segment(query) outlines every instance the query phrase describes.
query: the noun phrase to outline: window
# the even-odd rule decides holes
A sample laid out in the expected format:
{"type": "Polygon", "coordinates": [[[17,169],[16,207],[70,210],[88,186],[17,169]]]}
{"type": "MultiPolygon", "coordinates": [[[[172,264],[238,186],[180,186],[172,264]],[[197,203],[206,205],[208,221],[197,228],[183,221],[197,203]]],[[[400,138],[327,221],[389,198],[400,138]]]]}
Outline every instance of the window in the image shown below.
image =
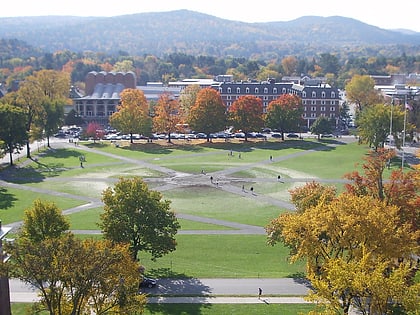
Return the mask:
{"type": "Polygon", "coordinates": [[[286,88],[283,88],[282,90],[282,94],[286,94],[286,88]]]}
{"type": "Polygon", "coordinates": [[[311,104],[314,105],[316,105],[316,100],[311,100],[311,104]]]}
{"type": "Polygon", "coordinates": [[[325,106],[321,106],[320,109],[320,111],[325,111],[326,109],[326,107],[325,106]]]}
{"type": "Polygon", "coordinates": [[[335,107],[330,107],[330,111],[333,112],[335,112],[335,107]]]}
{"type": "Polygon", "coordinates": [[[316,107],[312,106],[311,109],[311,111],[316,111],[316,107]]]}
{"type": "Polygon", "coordinates": [[[311,118],[316,118],[316,113],[311,113],[311,118]]]}
{"type": "Polygon", "coordinates": [[[219,92],[220,93],[221,93],[222,95],[223,91],[221,87],[220,86],[218,90],[219,92]]]}
{"type": "Polygon", "coordinates": [[[326,97],[326,94],[324,90],[321,94],[321,97],[324,98],[326,97]]]}
{"type": "Polygon", "coordinates": [[[306,95],[306,91],[303,91],[302,94],[302,98],[306,98],[307,96],[306,95]]]}
{"type": "Polygon", "coordinates": [[[111,116],[114,112],[115,111],[108,111],[108,116],[111,116]]]}
{"type": "Polygon", "coordinates": [[[323,99],[321,102],[321,105],[325,105],[326,103],[325,99],[324,101],[323,99]]]}
{"type": "Polygon", "coordinates": [[[249,94],[250,90],[248,86],[245,91],[246,94],[249,94]]]}
{"type": "Polygon", "coordinates": [[[273,88],[273,94],[277,94],[277,88],[273,88]]]}
{"type": "Polygon", "coordinates": [[[268,92],[268,88],[264,88],[264,93],[267,94],[268,92]]]}
{"type": "Polygon", "coordinates": [[[264,96],[263,99],[264,100],[268,100],[268,96],[264,96]]]}
{"type": "Polygon", "coordinates": [[[227,100],[231,100],[231,96],[229,94],[226,98],[227,100]]]}
{"type": "Polygon", "coordinates": [[[335,92],[331,92],[331,98],[335,98],[335,92]]]}
{"type": "Polygon", "coordinates": [[[312,98],[316,98],[316,93],[314,90],[312,93],[312,98]]]}
{"type": "Polygon", "coordinates": [[[240,87],[237,87],[236,92],[237,94],[241,94],[241,92],[240,87]]]}
{"type": "Polygon", "coordinates": [[[231,91],[231,88],[229,88],[231,87],[227,88],[227,93],[229,93],[230,95],[231,91]]]}
{"type": "Polygon", "coordinates": [[[255,90],[255,94],[259,94],[259,89],[257,88],[255,88],[254,92],[255,90]]]}
{"type": "Polygon", "coordinates": [[[330,101],[331,105],[335,105],[335,101],[333,100],[330,101]]]}

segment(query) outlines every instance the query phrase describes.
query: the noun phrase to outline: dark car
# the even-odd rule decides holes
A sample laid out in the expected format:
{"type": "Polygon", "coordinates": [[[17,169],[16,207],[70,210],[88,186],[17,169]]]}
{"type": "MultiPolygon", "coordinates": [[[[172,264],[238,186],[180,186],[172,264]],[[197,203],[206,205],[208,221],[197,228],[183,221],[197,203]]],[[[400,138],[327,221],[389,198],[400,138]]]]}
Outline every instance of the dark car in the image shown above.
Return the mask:
{"type": "Polygon", "coordinates": [[[290,138],[299,138],[299,135],[298,135],[294,133],[291,133],[287,134],[287,137],[290,138]]]}
{"type": "Polygon", "coordinates": [[[150,278],[146,277],[143,277],[143,279],[140,284],[140,287],[144,287],[151,288],[155,287],[157,283],[157,280],[155,279],[150,278]]]}

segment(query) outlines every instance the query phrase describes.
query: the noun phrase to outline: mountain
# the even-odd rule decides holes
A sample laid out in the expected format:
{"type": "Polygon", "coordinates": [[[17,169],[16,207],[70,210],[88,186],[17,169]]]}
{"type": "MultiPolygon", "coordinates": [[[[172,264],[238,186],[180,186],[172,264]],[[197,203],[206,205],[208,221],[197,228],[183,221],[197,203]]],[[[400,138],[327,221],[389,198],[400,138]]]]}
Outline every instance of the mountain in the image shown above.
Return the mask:
{"type": "Polygon", "coordinates": [[[188,10],[153,13],[143,13],[110,17],[85,17],[63,16],[25,17],[0,18],[0,38],[17,39],[48,52],[68,49],[75,52],[92,51],[112,54],[121,53],[132,55],[152,54],[160,56],[174,52],[201,55],[245,57],[266,57],[291,54],[302,56],[306,54],[313,55],[322,52],[333,52],[344,49],[353,50],[363,47],[387,48],[388,54],[396,50],[401,54],[401,46],[407,54],[413,52],[418,54],[420,46],[420,33],[395,30],[385,30],[353,19],[338,16],[326,17],[308,16],[285,22],[249,23],[228,20],[188,10]]]}

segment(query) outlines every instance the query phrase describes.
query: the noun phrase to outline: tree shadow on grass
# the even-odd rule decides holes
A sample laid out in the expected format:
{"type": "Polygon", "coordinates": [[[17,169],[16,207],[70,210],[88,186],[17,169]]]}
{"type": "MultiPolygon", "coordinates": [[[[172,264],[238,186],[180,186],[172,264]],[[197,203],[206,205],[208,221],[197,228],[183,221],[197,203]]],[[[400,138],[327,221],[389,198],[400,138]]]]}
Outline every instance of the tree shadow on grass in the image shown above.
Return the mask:
{"type": "Polygon", "coordinates": [[[7,209],[13,206],[13,203],[17,200],[13,194],[9,193],[7,189],[3,187],[0,187],[0,210],[5,209],[7,209]]]}
{"type": "Polygon", "coordinates": [[[186,299],[191,299],[190,303],[175,304],[157,303],[147,303],[146,308],[150,313],[169,314],[198,314],[196,315],[202,314],[202,310],[205,309],[211,308],[211,304],[204,303],[205,297],[211,295],[211,288],[205,285],[198,279],[190,277],[184,274],[176,273],[167,268],[152,269],[148,274],[158,279],[158,284],[156,287],[148,289],[148,288],[143,289],[142,292],[150,296],[158,296],[162,297],[167,296],[174,296],[183,297],[186,299]],[[201,297],[203,299],[203,303],[193,303],[192,299],[198,299],[201,297]]]}

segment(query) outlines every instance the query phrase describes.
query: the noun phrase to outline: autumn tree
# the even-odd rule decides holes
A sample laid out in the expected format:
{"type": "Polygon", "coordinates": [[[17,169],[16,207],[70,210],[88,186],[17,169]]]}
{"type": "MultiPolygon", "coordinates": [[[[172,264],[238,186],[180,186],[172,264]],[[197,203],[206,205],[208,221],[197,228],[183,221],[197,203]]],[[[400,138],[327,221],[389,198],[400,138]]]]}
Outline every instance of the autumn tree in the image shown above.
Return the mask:
{"type": "Polygon", "coordinates": [[[365,162],[362,166],[363,174],[356,171],[346,174],[343,176],[351,182],[345,184],[345,190],[352,194],[362,196],[362,195],[371,196],[383,202],[388,205],[394,205],[398,207],[398,214],[400,219],[400,223],[408,226],[411,232],[417,235],[420,244],[420,214],[420,197],[419,193],[420,189],[420,172],[418,169],[410,170],[405,172],[400,169],[394,169],[385,181],[384,172],[388,167],[391,160],[396,156],[396,152],[392,149],[378,149],[377,151],[373,151],[365,158],[365,162]]]}
{"type": "Polygon", "coordinates": [[[363,314],[382,314],[390,311],[390,307],[398,306],[406,311],[414,311],[419,303],[420,284],[413,281],[416,263],[413,253],[417,253],[419,249],[419,235],[420,176],[418,170],[404,172],[400,169],[392,171],[390,177],[385,180],[383,174],[389,162],[395,155],[395,150],[380,149],[370,152],[363,165],[364,175],[357,172],[344,175],[350,182],[345,184],[345,191],[334,198],[334,190],[319,184],[309,183],[304,186],[291,191],[292,200],[298,211],[281,215],[266,227],[270,244],[282,242],[289,247],[292,260],[307,259],[307,274],[315,290],[309,298],[314,301],[327,301],[328,307],[348,313],[350,305],[356,306],[363,314]]]}
{"type": "Polygon", "coordinates": [[[392,135],[396,145],[399,147],[401,143],[400,139],[400,135],[404,128],[404,112],[398,107],[385,106],[380,104],[369,106],[364,108],[363,111],[359,112],[356,118],[358,133],[361,143],[366,143],[375,150],[379,148],[383,148],[390,132],[391,116],[391,109],[392,111],[392,135]]]}
{"type": "Polygon", "coordinates": [[[133,134],[137,133],[139,134],[148,135],[151,133],[152,121],[149,112],[149,105],[143,92],[138,89],[125,89],[120,94],[120,105],[117,106],[117,111],[111,115],[109,120],[111,125],[119,131],[126,134],[130,134],[130,142],[133,143],[133,134]]]}
{"type": "Polygon", "coordinates": [[[61,214],[61,210],[52,202],[44,201],[38,199],[33,202],[32,208],[25,209],[23,224],[21,228],[21,237],[27,238],[36,243],[48,238],[56,238],[61,236],[64,232],[68,230],[70,225],[67,219],[61,214]]]}
{"type": "Polygon", "coordinates": [[[263,111],[263,106],[262,101],[260,98],[253,96],[241,96],[239,99],[235,100],[229,108],[228,115],[229,115],[228,120],[236,130],[242,130],[245,134],[245,141],[247,141],[247,133],[258,130],[264,126],[263,111]]]}
{"type": "Polygon", "coordinates": [[[174,96],[168,93],[163,93],[159,98],[157,104],[154,108],[153,127],[155,131],[160,132],[165,132],[168,136],[168,142],[171,142],[171,133],[175,132],[179,127],[179,125],[182,121],[182,116],[180,106],[178,100],[174,98],[174,96]]]}
{"type": "Polygon", "coordinates": [[[85,131],[85,135],[88,137],[93,139],[95,144],[97,139],[102,139],[104,135],[104,131],[99,123],[98,123],[94,121],[88,124],[85,131]]]}
{"type": "Polygon", "coordinates": [[[226,129],[226,108],[222,100],[219,92],[211,88],[204,88],[198,92],[196,101],[190,112],[188,119],[188,123],[191,129],[197,132],[203,132],[207,134],[207,141],[210,141],[210,133],[217,132],[226,129]]]}
{"type": "Polygon", "coordinates": [[[21,150],[23,146],[24,146],[28,139],[26,129],[27,131],[27,115],[24,110],[18,107],[6,104],[0,104],[0,138],[2,145],[2,149],[4,152],[9,154],[10,160],[10,165],[13,165],[13,153],[17,150],[21,150]]]}
{"type": "Polygon", "coordinates": [[[48,238],[36,242],[24,237],[6,245],[6,250],[14,257],[9,262],[10,275],[19,279],[40,291],[40,300],[32,305],[32,313],[44,311],[52,315],[61,315],[72,314],[76,315],[89,314],[93,311],[97,314],[141,314],[146,296],[138,294],[138,287],[140,279],[140,266],[132,259],[127,245],[113,244],[109,241],[88,239],[80,240],[69,232],[58,237],[48,238]]]}
{"type": "Polygon", "coordinates": [[[190,85],[181,91],[179,98],[180,105],[181,111],[183,117],[182,119],[183,121],[187,121],[189,116],[190,111],[194,104],[195,104],[197,97],[197,95],[201,88],[199,85],[190,85]]]}
{"type": "Polygon", "coordinates": [[[356,75],[345,85],[346,95],[349,102],[356,104],[357,110],[361,111],[366,106],[372,105],[376,104],[381,103],[381,99],[379,95],[375,89],[375,81],[370,76],[366,75],[356,75]]]}
{"type": "MultiPolygon", "coordinates": [[[[420,285],[407,283],[406,278],[411,271],[405,263],[398,263],[398,259],[409,262],[413,254],[418,248],[415,238],[406,225],[401,225],[398,216],[398,207],[391,205],[387,205],[370,196],[358,196],[347,193],[342,193],[333,199],[321,197],[316,205],[308,207],[303,212],[289,213],[282,214],[267,226],[268,240],[271,245],[281,241],[291,249],[290,254],[291,261],[306,260],[307,264],[307,276],[314,289],[309,298],[314,301],[325,302],[327,307],[348,314],[351,305],[359,304],[359,308],[367,314],[366,309],[370,307],[368,301],[374,301],[378,303],[377,308],[388,308],[388,302],[401,303],[408,311],[412,305],[404,300],[401,295],[401,287],[418,294],[420,285]],[[366,270],[378,277],[374,285],[371,276],[366,276],[366,270]],[[364,284],[369,284],[373,290],[367,290],[364,284]],[[392,282],[394,286],[388,286],[392,282]]],[[[418,301],[419,295],[412,294],[414,300],[418,301]]]]}
{"type": "Polygon", "coordinates": [[[281,64],[285,74],[289,76],[295,74],[297,69],[298,63],[298,61],[296,57],[292,56],[286,56],[281,60],[281,64]]]}
{"type": "Polygon", "coordinates": [[[282,140],[284,140],[284,133],[299,130],[301,125],[303,112],[303,108],[301,99],[297,95],[289,94],[283,94],[277,99],[269,103],[267,110],[265,121],[267,126],[273,129],[278,129],[281,133],[282,140]]]}
{"type": "Polygon", "coordinates": [[[111,240],[116,243],[125,243],[129,245],[133,260],[136,260],[140,251],[150,252],[154,260],[176,249],[176,243],[175,236],[180,226],[178,222],[175,214],[170,208],[170,201],[166,200],[162,200],[162,195],[158,192],[149,189],[144,181],[139,177],[135,177],[131,179],[120,178],[114,187],[108,187],[102,194],[102,199],[104,203],[104,212],[101,216],[101,221],[99,225],[103,232],[105,238],[111,240]]]}

